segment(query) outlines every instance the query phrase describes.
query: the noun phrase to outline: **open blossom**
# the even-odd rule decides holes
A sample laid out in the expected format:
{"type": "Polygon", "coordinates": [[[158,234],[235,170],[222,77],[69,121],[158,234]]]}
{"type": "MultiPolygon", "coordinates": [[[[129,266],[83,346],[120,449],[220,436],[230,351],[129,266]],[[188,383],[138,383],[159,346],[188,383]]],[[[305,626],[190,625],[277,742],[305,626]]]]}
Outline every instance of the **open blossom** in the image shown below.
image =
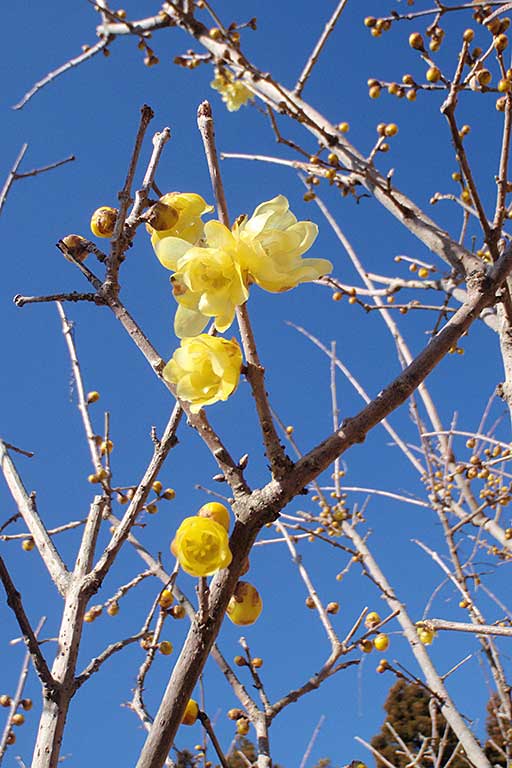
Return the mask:
{"type": "Polygon", "coordinates": [[[175,386],[177,395],[181,399],[190,403],[190,411],[195,414],[204,406],[220,401],[225,401],[235,390],[239,381],[242,363],[242,354],[237,341],[201,334],[195,337],[182,339],[181,344],[163,370],[163,375],[166,380],[175,386]]]}
{"type": "Polygon", "coordinates": [[[298,221],[289,209],[288,199],[281,194],[274,198],[259,205],[250,218],[244,217],[241,222],[237,222],[233,229],[234,236],[248,247],[240,249],[242,269],[249,275],[250,279],[264,289],[271,292],[280,292],[288,290],[304,282],[312,281],[332,271],[332,263],[326,259],[310,258],[303,259],[302,255],[313,245],[318,233],[318,226],[308,221],[298,221]]]}
{"type": "Polygon", "coordinates": [[[203,237],[204,227],[201,217],[205,214],[213,211],[213,207],[207,204],[201,196],[195,193],[182,193],[174,192],[163,195],[156,207],[155,216],[152,224],[147,224],[148,231],[151,235],[151,241],[156,254],[161,263],[168,269],[175,270],[178,258],[203,237]]]}
{"type": "Polygon", "coordinates": [[[211,519],[207,518],[194,516],[185,518],[179,527],[171,546],[171,550],[178,560],[184,571],[193,576],[200,577],[209,576],[222,568],[226,568],[231,563],[232,555],[229,546],[227,531],[223,526],[211,519]]]}
{"type": "Polygon", "coordinates": [[[197,335],[205,328],[209,318],[215,318],[215,327],[220,332],[227,330],[233,321],[236,307],[247,301],[249,293],[243,278],[237,250],[233,238],[224,236],[230,232],[218,222],[212,221],[205,224],[205,236],[208,247],[193,247],[188,250],[178,259],[176,272],[171,278],[174,295],[179,305],[176,313],[174,326],[176,335],[180,338],[197,335]]]}
{"type": "Polygon", "coordinates": [[[254,99],[254,95],[241,81],[236,79],[231,71],[224,69],[216,69],[215,78],[211,83],[211,87],[219,92],[223,101],[230,112],[237,111],[249,101],[254,99]]]}

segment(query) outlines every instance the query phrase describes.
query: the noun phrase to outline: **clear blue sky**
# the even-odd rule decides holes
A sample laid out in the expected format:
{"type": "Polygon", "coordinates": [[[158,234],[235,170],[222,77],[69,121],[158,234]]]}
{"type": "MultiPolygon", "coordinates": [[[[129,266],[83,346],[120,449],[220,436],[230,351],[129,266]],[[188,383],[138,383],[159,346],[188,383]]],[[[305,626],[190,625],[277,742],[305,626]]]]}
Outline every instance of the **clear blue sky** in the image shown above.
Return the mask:
{"type": "MultiPolygon", "coordinates": [[[[97,15],[87,1],[38,4],[21,0],[3,8],[0,181],[6,176],[23,142],[30,143],[22,171],[75,154],[76,161],[51,173],[15,183],[0,220],[3,271],[0,295],[4,370],[0,408],[0,435],[37,456],[17,461],[29,490],[35,488],[42,517],[50,527],[86,515],[92,492],[86,480],[90,467],[56,309],[52,304],[14,308],[12,296],[89,289],[83,279],[54,247],[58,239],[73,231],[88,236],[89,215],[100,204],[114,204],[124,179],[142,103],[155,109],[154,131],[169,125],[173,134],[156,178],[161,190],[195,191],[213,200],[195,118],[198,103],[211,98],[220,150],[292,156],[291,150],[277,147],[266,120],[255,107],[230,115],[209,86],[213,74],[206,66],[189,73],[171,62],[192,44],[182,32],[168,30],[152,40],[161,65],[147,69],[134,39],[116,40],[108,60],[101,55],[46,87],[19,113],[10,108],[35,81],[94,41],[97,15]]],[[[440,96],[420,94],[415,105],[386,95],[373,102],[367,96],[368,77],[399,80],[404,72],[421,73],[424,68],[406,45],[412,26],[403,24],[375,41],[361,23],[364,15],[402,7],[405,3],[350,0],[342,19],[303,95],[334,121],[350,121],[349,139],[365,154],[372,148],[377,122],[397,121],[400,131],[379,167],[395,169],[395,183],[423,207],[434,192],[457,192],[450,176],[455,167],[447,129],[439,112],[440,96]]],[[[328,360],[285,323],[301,324],[327,344],[335,338],[339,355],[373,396],[399,371],[392,342],[375,312],[365,317],[362,309],[331,301],[329,291],[318,286],[304,286],[280,297],[253,290],[250,309],[274,407],[304,449],[331,432],[328,360]]],[[[87,388],[102,392],[95,414],[95,429],[102,432],[104,408],[111,413],[114,479],[120,486],[136,482],[151,452],[150,427],[162,430],[173,402],[107,310],[82,304],[69,306],[87,388]]],[[[326,755],[337,765],[370,757],[353,739],[356,734],[370,740],[382,721],[381,707],[392,677],[376,675],[374,654],[359,668],[342,673],[280,715],[271,730],[274,759],[288,768],[298,764],[320,715],[327,716],[308,765],[326,755]]],[[[305,593],[283,544],[254,550],[250,573],[266,604],[260,621],[245,633],[255,654],[264,657],[263,676],[273,699],[302,682],[317,670],[329,651],[315,615],[303,608],[305,593]]],[[[120,654],[79,693],[72,705],[63,751],[76,768],[98,761],[111,766],[132,765],[144,738],[135,715],[120,706],[129,699],[142,652],[134,647],[120,654]]],[[[433,515],[390,500],[373,499],[367,513],[373,551],[414,618],[419,618],[441,574],[410,540],[417,537],[440,549],[440,529],[433,515]]],[[[289,1],[225,2],[215,3],[224,20],[258,18],[258,31],[243,33],[249,55],[285,85],[292,85],[334,4],[289,1]]],[[[457,410],[460,429],[476,429],[483,407],[501,376],[496,338],[480,325],[462,342],[467,354],[447,358],[429,382],[446,427],[457,410]]],[[[357,284],[355,275],[317,208],[302,201],[303,187],[292,170],[265,164],[226,161],[222,165],[231,217],[250,211],[259,203],[283,192],[299,218],[313,218],[321,231],[311,255],[330,259],[340,281],[357,284]]],[[[407,277],[407,268],[392,261],[401,252],[443,266],[370,200],[344,200],[325,189],[324,196],[370,272],[407,277]]],[[[140,539],[171,568],[168,544],[179,522],[208,499],[194,485],[213,487],[214,464],[197,437],[182,427],[179,444],[161,477],[178,495],[140,530],[140,539]]],[[[154,257],[148,240],[141,231],[123,268],[122,297],[164,358],[175,349],[168,275],[154,257]]],[[[420,494],[417,478],[381,428],[346,456],[348,484],[420,494]]],[[[381,611],[381,602],[370,582],[353,573],[342,585],[333,578],[344,564],[317,543],[304,548],[304,556],[323,600],[339,600],[342,608],[334,623],[343,635],[365,605],[381,611]]],[[[248,387],[244,383],[228,404],[212,407],[210,415],[235,456],[250,452],[248,482],[257,487],[268,479],[248,387]]],[[[1,549],[34,622],[44,613],[48,637],[57,633],[59,600],[35,552],[23,555],[17,543],[2,544],[1,549]]],[[[499,120],[491,97],[467,98],[461,109],[474,129],[468,140],[489,212],[499,143],[499,120]]],[[[86,626],[82,664],[113,640],[138,630],[159,585],[149,580],[123,603],[118,617],[86,626]]],[[[451,690],[467,716],[482,722],[486,698],[483,674],[476,655],[451,681],[451,690]]],[[[206,670],[207,708],[226,747],[234,729],[224,714],[236,702],[212,661],[206,670]]],[[[12,692],[23,650],[7,646],[18,630],[6,605],[1,610],[3,659],[0,692],[12,692]]],[[[441,673],[478,647],[474,640],[442,636],[431,651],[441,673]]],[[[97,602],[138,573],[140,563],[127,549],[97,602]]],[[[4,763],[13,767],[15,752],[29,762],[37,718],[36,706],[4,763]]],[[[414,352],[422,347],[433,318],[418,312],[403,327],[414,352]]],[[[436,600],[434,614],[465,620],[456,596],[446,587],[436,600]]],[[[154,706],[175,656],[157,658],[148,700],[154,706]]],[[[337,389],[343,416],[356,413],[362,402],[342,377],[337,389]]],[[[456,236],[461,213],[450,203],[439,203],[432,214],[456,236]]],[[[389,656],[417,670],[395,625],[389,656]]],[[[458,39],[450,22],[440,61],[454,67],[458,39]]],[[[236,627],[226,625],[219,642],[228,659],[238,652],[236,627]]],[[[158,3],[125,1],[129,19],[157,13],[158,3]]],[[[407,440],[418,441],[405,407],[391,419],[407,440]]],[[[193,746],[200,738],[199,726],[179,732],[177,746],[193,746]]],[[[14,512],[13,504],[2,483],[0,524],[14,512]]],[[[284,134],[300,138],[310,153],[317,149],[311,139],[284,122],[284,134]]],[[[77,538],[67,532],[58,541],[70,563],[77,538]]],[[[168,635],[178,649],[186,627],[173,621],[168,635]]],[[[301,497],[290,509],[313,509],[309,500],[301,497]]],[[[194,582],[184,574],[180,583],[192,595],[194,582]]],[[[37,701],[37,681],[32,673],[28,688],[37,701]]],[[[500,617],[491,604],[489,621],[500,617]]]]}

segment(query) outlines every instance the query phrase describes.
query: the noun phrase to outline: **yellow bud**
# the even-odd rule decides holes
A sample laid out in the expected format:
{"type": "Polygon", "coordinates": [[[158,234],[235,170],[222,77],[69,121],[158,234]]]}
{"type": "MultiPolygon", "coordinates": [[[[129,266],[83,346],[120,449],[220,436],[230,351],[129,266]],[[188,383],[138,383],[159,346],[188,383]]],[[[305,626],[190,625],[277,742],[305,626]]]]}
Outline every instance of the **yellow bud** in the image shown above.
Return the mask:
{"type": "Polygon", "coordinates": [[[249,732],[250,728],[250,726],[249,721],[245,718],[239,718],[241,719],[237,720],[236,727],[237,733],[240,735],[245,735],[249,732]]]}
{"type": "Polygon", "coordinates": [[[199,707],[197,703],[194,699],[190,699],[187,704],[185,711],[182,717],[181,723],[185,725],[192,725],[196,722],[199,712],[199,707]]]}
{"type": "Polygon", "coordinates": [[[409,37],[409,44],[411,48],[418,50],[424,50],[424,44],[423,39],[420,33],[414,32],[409,37]]]}
{"type": "Polygon", "coordinates": [[[107,614],[110,616],[115,616],[118,614],[120,609],[119,604],[117,601],[113,601],[113,602],[109,604],[106,610],[107,614]]]}
{"type": "Polygon", "coordinates": [[[166,640],[159,642],[159,650],[162,655],[168,655],[172,654],[173,650],[173,645],[170,641],[166,640]]]}
{"type": "Polygon", "coordinates": [[[107,206],[102,206],[94,211],[91,218],[90,225],[91,231],[96,237],[109,238],[113,236],[118,213],[117,209],[107,206]]]}
{"type": "Polygon", "coordinates": [[[389,638],[386,634],[382,633],[376,636],[374,640],[374,645],[375,649],[382,652],[386,650],[389,646],[389,638]]]}
{"type": "Polygon", "coordinates": [[[35,546],[33,539],[25,539],[22,541],[22,545],[21,545],[23,550],[28,552],[33,550],[35,546]]]}
{"type": "Polygon", "coordinates": [[[427,70],[426,77],[427,81],[434,83],[438,82],[439,81],[441,77],[441,73],[438,67],[434,66],[432,66],[427,70]]]}
{"type": "Polygon", "coordinates": [[[88,404],[91,404],[96,402],[99,400],[100,396],[99,392],[95,391],[92,391],[87,394],[87,398],[86,399],[88,404]]]}

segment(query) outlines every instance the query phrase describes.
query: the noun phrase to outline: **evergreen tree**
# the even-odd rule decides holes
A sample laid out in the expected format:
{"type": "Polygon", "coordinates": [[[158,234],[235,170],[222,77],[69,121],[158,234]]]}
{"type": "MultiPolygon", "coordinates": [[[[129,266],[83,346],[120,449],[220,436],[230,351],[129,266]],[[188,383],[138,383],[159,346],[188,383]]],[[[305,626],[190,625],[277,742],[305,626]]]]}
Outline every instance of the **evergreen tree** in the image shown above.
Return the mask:
{"type": "MultiPolygon", "coordinates": [[[[410,683],[400,679],[390,689],[384,707],[387,714],[381,730],[371,741],[373,747],[398,768],[404,768],[411,761],[385,724],[390,724],[414,756],[423,744],[423,737],[432,737],[432,722],[429,710],[430,697],[427,691],[418,684],[410,683]]],[[[441,768],[448,762],[458,742],[451,728],[448,732],[440,763],[441,768]]],[[[437,731],[437,740],[432,744],[433,750],[436,754],[446,729],[446,721],[439,712],[436,719],[437,731]]],[[[467,768],[467,763],[462,757],[456,756],[450,763],[450,768],[467,768]]],[[[383,762],[376,758],[377,768],[383,768],[383,762]]],[[[428,750],[423,760],[424,765],[428,760],[428,750]]]]}

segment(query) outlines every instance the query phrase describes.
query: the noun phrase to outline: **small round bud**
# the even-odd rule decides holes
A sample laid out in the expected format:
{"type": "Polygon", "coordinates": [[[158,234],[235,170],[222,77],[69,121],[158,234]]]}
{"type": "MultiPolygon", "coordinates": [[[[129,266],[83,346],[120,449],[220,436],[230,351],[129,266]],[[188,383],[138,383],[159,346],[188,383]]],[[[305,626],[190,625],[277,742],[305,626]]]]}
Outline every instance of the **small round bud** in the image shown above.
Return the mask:
{"type": "Polygon", "coordinates": [[[347,133],[348,132],[350,127],[348,122],[342,122],[338,124],[338,130],[343,133],[347,133]]]}
{"type": "Polygon", "coordinates": [[[182,717],[181,723],[185,725],[192,725],[196,722],[199,712],[199,707],[197,703],[194,699],[190,699],[187,704],[185,711],[182,717]]]}
{"type": "Polygon", "coordinates": [[[494,46],[496,50],[500,53],[506,49],[508,45],[508,39],[507,35],[503,34],[499,34],[494,40],[494,46]]]}
{"type": "Polygon", "coordinates": [[[340,611],[339,610],[340,607],[338,602],[332,601],[334,602],[329,602],[326,607],[326,612],[330,614],[336,614],[340,611]]]}
{"type": "Polygon", "coordinates": [[[175,498],[176,494],[174,490],[175,489],[167,488],[163,493],[162,495],[164,499],[168,500],[172,500],[175,498]]]}
{"type": "Polygon", "coordinates": [[[146,510],[148,514],[156,514],[158,510],[158,506],[156,504],[152,503],[147,505],[146,506],[146,510]]]}
{"type": "Polygon", "coordinates": [[[429,275],[429,271],[427,268],[421,267],[418,271],[418,276],[421,278],[427,278],[429,275]]]}
{"type": "Polygon", "coordinates": [[[145,217],[146,221],[151,228],[157,231],[164,231],[173,228],[177,223],[179,216],[178,211],[172,206],[160,200],[150,208],[148,210],[145,217]]]}
{"type": "Polygon", "coordinates": [[[163,486],[161,482],[157,480],[155,481],[154,481],[152,485],[152,489],[156,494],[160,494],[162,491],[163,486]]]}
{"type": "Polygon", "coordinates": [[[343,298],[343,294],[341,292],[337,291],[332,294],[332,300],[335,301],[339,301],[343,298]]]}
{"type": "Polygon", "coordinates": [[[109,452],[109,455],[112,451],[114,446],[113,442],[109,439],[101,442],[100,447],[100,452],[102,456],[109,452]]]}
{"type": "Polygon", "coordinates": [[[305,599],[305,603],[308,608],[313,610],[314,609],[316,608],[315,602],[311,596],[309,596],[305,599]]]}
{"type": "Polygon", "coordinates": [[[164,640],[159,643],[159,650],[162,655],[171,655],[173,651],[173,645],[170,641],[166,640],[164,640]]]}
{"type": "Polygon", "coordinates": [[[373,85],[369,90],[369,97],[373,99],[375,99],[379,97],[381,92],[381,89],[379,85],[373,85]]]}
{"type": "Polygon", "coordinates": [[[374,647],[372,641],[369,639],[365,639],[360,642],[359,646],[361,650],[365,653],[371,653],[374,647]]]}
{"type": "Polygon", "coordinates": [[[427,81],[432,82],[430,83],[435,83],[439,81],[441,77],[441,73],[438,67],[432,66],[427,70],[426,77],[427,81]]]}
{"type": "Polygon", "coordinates": [[[424,44],[423,39],[421,33],[416,32],[409,35],[409,46],[414,49],[419,50],[424,50],[424,44]]]}
{"type": "Polygon", "coordinates": [[[95,391],[91,391],[87,394],[86,401],[87,399],[87,404],[91,404],[96,402],[99,400],[100,396],[99,392],[95,391]]]}
{"type": "Polygon", "coordinates": [[[11,719],[11,723],[14,725],[19,726],[23,725],[25,721],[25,716],[21,713],[18,712],[13,715],[11,719]]]}
{"type": "Polygon", "coordinates": [[[369,28],[371,28],[375,26],[377,22],[376,18],[371,16],[367,16],[364,20],[364,25],[369,28]]]}
{"type": "Polygon", "coordinates": [[[209,37],[214,40],[218,40],[222,38],[222,32],[219,28],[215,27],[214,27],[209,30],[209,37]]]}
{"type": "Polygon", "coordinates": [[[180,605],[176,605],[172,607],[170,612],[172,616],[176,619],[182,619],[185,617],[186,613],[184,606],[180,605]]]}
{"type": "Polygon", "coordinates": [[[230,720],[237,720],[245,715],[244,711],[240,709],[234,708],[228,711],[227,715],[230,720]]]}
{"type": "Polygon", "coordinates": [[[6,694],[2,694],[1,696],[0,694],[0,706],[4,707],[8,707],[11,705],[12,701],[11,697],[6,694]]]}
{"type": "Polygon", "coordinates": [[[240,718],[236,723],[236,729],[238,734],[241,735],[245,735],[249,732],[250,728],[250,726],[249,721],[245,718],[240,718]]]}
{"type": "Polygon", "coordinates": [[[373,611],[366,615],[364,623],[366,628],[370,629],[376,626],[381,623],[381,618],[377,612],[373,611]]]}
{"type": "Polygon", "coordinates": [[[415,89],[411,89],[407,91],[406,96],[407,100],[411,101],[412,102],[416,100],[417,96],[417,92],[415,89]]]}
{"type": "Polygon", "coordinates": [[[174,597],[170,589],[164,588],[160,594],[158,602],[160,607],[164,609],[168,609],[174,601],[174,597]]]}
{"type": "Polygon", "coordinates": [[[113,235],[116,223],[118,212],[118,210],[109,206],[102,206],[94,211],[91,218],[90,225],[91,231],[96,237],[105,238],[109,238],[113,235]]]}
{"type": "Polygon", "coordinates": [[[393,123],[386,125],[385,130],[385,134],[387,137],[391,137],[396,135],[397,134],[399,129],[397,125],[393,123]]]}
{"type": "MultiPolygon", "coordinates": [[[[77,261],[82,262],[87,258],[88,252],[85,246],[87,242],[82,236],[74,234],[66,235],[62,240],[63,244],[65,245],[70,255],[77,261]]],[[[67,254],[63,255],[69,260],[70,260],[67,254]]]]}
{"type": "Polygon", "coordinates": [[[35,546],[35,543],[33,539],[24,539],[21,545],[23,550],[28,552],[33,550],[35,546]]]}
{"type": "Polygon", "coordinates": [[[233,660],[235,665],[241,667],[246,666],[247,662],[245,658],[240,655],[236,655],[233,660]]]}
{"type": "Polygon", "coordinates": [[[253,668],[261,668],[263,665],[263,659],[259,657],[254,657],[252,660],[252,664],[253,668]]]}
{"type": "Polygon", "coordinates": [[[230,524],[230,517],[228,509],[222,504],[218,502],[210,502],[203,505],[198,511],[197,516],[211,519],[223,526],[228,532],[230,524]]]}
{"type": "Polygon", "coordinates": [[[109,604],[106,610],[107,614],[112,617],[117,615],[118,614],[120,609],[119,604],[117,601],[113,601],[113,602],[109,604]]]}
{"type": "Polygon", "coordinates": [[[25,711],[30,711],[32,708],[33,704],[32,699],[28,698],[25,698],[21,699],[20,703],[22,707],[25,711]]]}
{"type": "Polygon", "coordinates": [[[482,86],[488,86],[492,79],[492,75],[489,70],[484,68],[477,71],[476,76],[478,83],[482,86]]]}
{"type": "Polygon", "coordinates": [[[463,38],[464,42],[469,43],[473,41],[475,34],[473,29],[469,28],[465,30],[463,34],[463,38]]]}
{"type": "Polygon", "coordinates": [[[12,730],[8,733],[6,741],[7,745],[13,745],[16,741],[16,736],[12,730]]]}

